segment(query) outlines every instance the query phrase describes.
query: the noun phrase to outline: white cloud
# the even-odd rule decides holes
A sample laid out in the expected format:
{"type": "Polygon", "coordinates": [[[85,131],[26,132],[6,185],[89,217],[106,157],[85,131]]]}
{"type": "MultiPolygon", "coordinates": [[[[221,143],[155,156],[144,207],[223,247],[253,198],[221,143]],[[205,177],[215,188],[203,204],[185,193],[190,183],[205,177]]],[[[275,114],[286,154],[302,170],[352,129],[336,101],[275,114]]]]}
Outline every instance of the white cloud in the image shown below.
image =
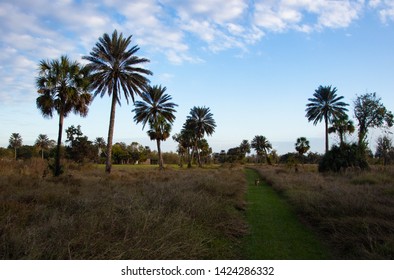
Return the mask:
{"type": "Polygon", "coordinates": [[[392,0],[375,0],[369,2],[370,7],[374,8],[374,9],[378,10],[380,18],[383,23],[387,23],[390,21],[394,21],[394,1],[392,0]]]}
{"type": "Polygon", "coordinates": [[[267,1],[262,0],[256,3],[254,18],[255,24],[269,31],[280,32],[290,29],[306,32],[311,32],[313,29],[318,30],[324,28],[344,28],[348,26],[359,17],[364,5],[364,0],[355,1],[353,0],[333,1],[323,0],[295,0],[267,1]],[[307,18],[306,15],[312,15],[316,19],[314,22],[307,18]]]}

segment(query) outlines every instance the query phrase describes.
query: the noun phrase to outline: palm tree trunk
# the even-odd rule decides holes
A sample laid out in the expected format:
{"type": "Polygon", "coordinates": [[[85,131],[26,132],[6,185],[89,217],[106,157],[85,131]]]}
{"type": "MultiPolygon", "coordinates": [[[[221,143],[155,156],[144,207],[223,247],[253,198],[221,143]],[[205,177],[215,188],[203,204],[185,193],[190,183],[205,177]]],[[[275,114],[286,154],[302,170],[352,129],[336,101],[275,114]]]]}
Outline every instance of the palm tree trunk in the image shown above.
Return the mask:
{"type": "Polygon", "coordinates": [[[18,148],[14,147],[14,151],[15,161],[17,160],[17,149],[18,148]]]}
{"type": "Polygon", "coordinates": [[[44,154],[43,156],[44,150],[42,148],[41,151],[42,159],[44,159],[44,154]]]}
{"type": "Polygon", "coordinates": [[[63,129],[64,113],[62,109],[60,110],[59,119],[59,127],[57,145],[56,149],[55,162],[55,167],[54,176],[58,176],[61,174],[60,159],[61,147],[62,133],[63,129]]]}
{"type": "Polygon", "coordinates": [[[197,156],[198,164],[199,167],[202,167],[200,154],[198,148],[198,144],[196,143],[198,143],[196,139],[195,144],[195,148],[197,152],[197,156]]]}
{"type": "Polygon", "coordinates": [[[109,130],[108,133],[107,150],[106,169],[104,170],[108,173],[111,173],[112,163],[112,147],[114,128],[115,119],[116,103],[117,101],[116,96],[117,96],[116,92],[112,92],[112,100],[110,116],[109,130]]]}
{"type": "Polygon", "coordinates": [[[328,116],[325,116],[325,152],[327,153],[329,149],[329,145],[328,132],[328,116]]]}
{"type": "Polygon", "coordinates": [[[161,150],[160,143],[160,139],[156,139],[157,143],[158,154],[159,160],[159,169],[162,170],[163,168],[163,160],[161,150]]]}

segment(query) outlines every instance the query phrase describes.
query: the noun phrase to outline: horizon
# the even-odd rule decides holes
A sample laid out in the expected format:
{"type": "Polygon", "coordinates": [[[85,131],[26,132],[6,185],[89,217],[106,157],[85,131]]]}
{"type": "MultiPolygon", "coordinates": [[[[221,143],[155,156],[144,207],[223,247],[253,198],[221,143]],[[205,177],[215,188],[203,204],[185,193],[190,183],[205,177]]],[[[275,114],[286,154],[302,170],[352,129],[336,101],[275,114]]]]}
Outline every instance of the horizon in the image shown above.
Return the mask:
{"type": "MultiPolygon", "coordinates": [[[[215,133],[206,138],[214,153],[236,147],[245,139],[251,141],[255,135],[265,135],[279,154],[295,152],[294,145],[298,137],[306,137],[311,143],[311,152],[324,152],[324,123],[315,126],[305,118],[306,103],[320,85],[332,85],[350,106],[348,114],[353,121],[353,102],[356,96],[369,92],[376,92],[388,110],[394,111],[394,54],[392,50],[394,43],[394,1],[355,1],[291,0],[273,1],[219,0],[189,1],[167,0],[134,1],[130,4],[119,1],[31,1],[7,1],[0,2],[2,40],[0,44],[0,103],[2,107],[0,114],[0,147],[7,147],[11,133],[20,133],[24,145],[33,145],[39,134],[46,134],[51,139],[57,139],[58,117],[55,113],[54,119],[44,119],[35,104],[37,67],[40,60],[58,58],[64,54],[84,64],[81,56],[88,55],[99,37],[116,29],[125,36],[133,35],[130,46],[139,45],[137,55],[151,60],[143,66],[152,71],[151,83],[165,86],[174,103],[179,104],[171,135],[179,132],[192,106],[206,106],[210,108],[217,125],[215,133]]],[[[82,133],[92,141],[97,137],[107,138],[110,108],[110,98],[106,95],[93,101],[86,119],[71,114],[64,121],[64,129],[72,125],[81,125],[82,133]]],[[[138,142],[155,150],[155,141],[150,141],[142,125],[133,123],[132,104],[127,105],[123,96],[121,107],[117,107],[113,142],[138,142]]],[[[376,138],[383,133],[378,130],[371,130],[368,136],[370,147],[374,152],[376,138]]],[[[163,151],[176,151],[176,144],[171,138],[161,143],[163,151]]],[[[330,136],[330,146],[337,141],[335,136],[330,136]]],[[[356,131],[350,138],[356,137],[356,131]]]]}

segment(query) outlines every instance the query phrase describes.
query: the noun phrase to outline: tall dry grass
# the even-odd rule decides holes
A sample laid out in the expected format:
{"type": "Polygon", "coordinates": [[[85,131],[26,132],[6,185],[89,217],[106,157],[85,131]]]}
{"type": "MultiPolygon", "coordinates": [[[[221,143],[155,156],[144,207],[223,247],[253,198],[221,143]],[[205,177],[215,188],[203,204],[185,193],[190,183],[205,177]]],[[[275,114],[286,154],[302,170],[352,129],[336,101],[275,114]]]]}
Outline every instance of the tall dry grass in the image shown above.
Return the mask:
{"type": "Polygon", "coordinates": [[[28,162],[0,162],[0,259],[222,259],[237,258],[237,238],[245,233],[246,226],[242,215],[237,209],[242,208],[246,182],[241,169],[235,170],[220,169],[212,170],[166,170],[162,172],[150,169],[115,169],[109,176],[94,166],[82,168],[75,166],[68,167],[63,175],[57,178],[49,176],[42,177],[47,164],[39,160],[28,162]]]}
{"type": "Polygon", "coordinates": [[[262,167],[257,170],[276,190],[289,200],[301,217],[319,232],[323,240],[327,240],[335,250],[337,258],[350,259],[394,259],[394,168],[373,168],[369,171],[363,172],[350,172],[343,174],[320,174],[310,167],[304,169],[299,172],[280,167],[262,167]]]}

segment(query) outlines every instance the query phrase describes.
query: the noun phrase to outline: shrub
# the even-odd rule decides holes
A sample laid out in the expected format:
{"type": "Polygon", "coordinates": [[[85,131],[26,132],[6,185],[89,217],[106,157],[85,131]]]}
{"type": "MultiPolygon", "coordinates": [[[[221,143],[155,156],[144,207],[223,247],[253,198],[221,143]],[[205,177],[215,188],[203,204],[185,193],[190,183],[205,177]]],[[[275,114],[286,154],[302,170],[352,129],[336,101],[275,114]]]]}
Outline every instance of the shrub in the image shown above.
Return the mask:
{"type": "Polygon", "coordinates": [[[325,172],[330,171],[337,172],[344,171],[349,168],[354,168],[367,169],[369,166],[366,159],[365,153],[365,149],[355,144],[350,145],[348,144],[344,144],[340,146],[333,146],[332,149],[325,154],[319,164],[319,172],[325,172]]]}

